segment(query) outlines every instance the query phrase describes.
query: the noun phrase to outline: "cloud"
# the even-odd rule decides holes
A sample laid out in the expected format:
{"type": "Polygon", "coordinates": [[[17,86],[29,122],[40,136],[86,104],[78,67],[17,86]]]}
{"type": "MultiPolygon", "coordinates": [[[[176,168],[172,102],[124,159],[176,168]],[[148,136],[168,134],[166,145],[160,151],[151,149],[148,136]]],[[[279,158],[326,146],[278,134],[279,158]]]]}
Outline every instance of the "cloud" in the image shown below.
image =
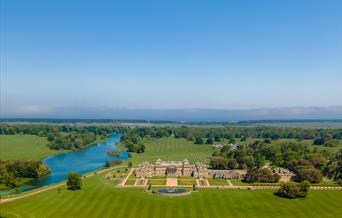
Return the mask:
{"type": "Polygon", "coordinates": [[[36,105],[30,105],[26,106],[23,106],[15,109],[15,112],[18,114],[44,114],[52,112],[54,109],[52,107],[36,105]]]}

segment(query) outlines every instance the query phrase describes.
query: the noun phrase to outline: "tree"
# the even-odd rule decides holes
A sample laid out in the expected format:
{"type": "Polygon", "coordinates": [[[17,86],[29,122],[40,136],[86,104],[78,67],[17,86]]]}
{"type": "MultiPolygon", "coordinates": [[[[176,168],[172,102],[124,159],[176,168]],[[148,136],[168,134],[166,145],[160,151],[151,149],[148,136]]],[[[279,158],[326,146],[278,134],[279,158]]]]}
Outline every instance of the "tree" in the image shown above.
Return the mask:
{"type": "Polygon", "coordinates": [[[214,138],[215,143],[216,142],[220,142],[221,141],[221,137],[218,135],[217,134],[214,138]]]}
{"type": "Polygon", "coordinates": [[[140,153],[144,153],[145,149],[145,145],[141,143],[139,143],[137,147],[137,151],[135,152],[140,153]]]}
{"type": "Polygon", "coordinates": [[[244,180],[245,181],[249,183],[259,182],[270,183],[275,183],[279,181],[279,175],[275,174],[277,173],[272,173],[272,171],[266,168],[261,168],[263,169],[249,169],[246,174],[244,180]]]}
{"type": "Polygon", "coordinates": [[[203,144],[204,142],[204,140],[200,137],[196,137],[195,142],[195,144],[203,144]]]}
{"type": "Polygon", "coordinates": [[[131,142],[129,142],[125,144],[125,148],[126,147],[128,152],[136,152],[137,150],[137,149],[136,145],[131,142]]]}
{"type": "Polygon", "coordinates": [[[195,136],[191,133],[190,132],[187,136],[187,140],[190,141],[194,141],[195,140],[195,136]]]}
{"type": "Polygon", "coordinates": [[[235,144],[235,139],[234,138],[230,138],[229,141],[230,144],[235,144]]]}
{"type": "Polygon", "coordinates": [[[296,180],[298,181],[302,181],[307,180],[312,183],[318,183],[322,180],[323,176],[322,177],[322,172],[312,167],[313,168],[301,168],[296,172],[297,174],[296,180]]]}
{"type": "Polygon", "coordinates": [[[261,168],[263,169],[259,169],[258,172],[259,176],[258,181],[261,182],[271,183],[275,183],[279,181],[280,177],[278,174],[274,173],[270,170],[266,168],[261,168]]]}
{"type": "Polygon", "coordinates": [[[305,180],[301,182],[300,185],[300,196],[302,197],[306,197],[310,188],[310,182],[306,180],[305,180]]]}
{"type": "Polygon", "coordinates": [[[71,173],[68,174],[67,181],[67,188],[70,190],[77,190],[81,189],[81,178],[80,174],[71,172],[71,173]]]}
{"type": "Polygon", "coordinates": [[[132,168],[133,165],[131,161],[129,162],[128,163],[128,168],[132,168]]]}
{"type": "Polygon", "coordinates": [[[316,138],[313,142],[314,145],[321,145],[325,144],[325,138],[323,137],[318,137],[320,138],[316,138]]]}
{"type": "Polygon", "coordinates": [[[6,174],[3,179],[3,182],[7,187],[14,188],[18,186],[17,181],[17,179],[11,174],[6,174]]]}
{"type": "Polygon", "coordinates": [[[257,182],[259,178],[258,177],[258,173],[257,169],[249,169],[245,175],[244,180],[244,181],[249,183],[253,183],[257,182]]]}
{"type": "Polygon", "coordinates": [[[255,166],[258,168],[260,168],[265,165],[265,157],[257,153],[254,157],[255,166]]]}
{"type": "Polygon", "coordinates": [[[264,142],[266,144],[271,144],[272,143],[270,139],[265,139],[264,142]]]}
{"type": "Polygon", "coordinates": [[[209,138],[206,140],[206,144],[213,144],[213,138],[209,138]]]}
{"type": "Polygon", "coordinates": [[[342,149],[335,154],[335,155],[328,163],[326,169],[324,170],[326,175],[330,178],[334,179],[335,180],[341,180],[342,178],[342,149]]]}
{"type": "Polygon", "coordinates": [[[209,163],[211,167],[211,168],[216,169],[225,169],[227,164],[227,160],[225,158],[221,157],[217,156],[219,157],[211,157],[210,159],[210,163],[209,163]]]}
{"type": "Polygon", "coordinates": [[[230,159],[228,159],[227,164],[228,169],[236,169],[238,165],[237,162],[238,161],[234,158],[230,159]]]}
{"type": "Polygon", "coordinates": [[[240,168],[243,164],[244,165],[249,169],[254,168],[255,164],[254,161],[254,157],[252,156],[244,156],[241,160],[239,165],[241,165],[240,168]]]}
{"type": "Polygon", "coordinates": [[[329,147],[336,147],[339,143],[339,141],[338,140],[330,139],[331,140],[327,140],[325,144],[324,145],[324,146],[329,147]]]}
{"type": "Polygon", "coordinates": [[[47,137],[48,141],[53,141],[55,139],[55,135],[53,133],[49,133],[47,137]]]}

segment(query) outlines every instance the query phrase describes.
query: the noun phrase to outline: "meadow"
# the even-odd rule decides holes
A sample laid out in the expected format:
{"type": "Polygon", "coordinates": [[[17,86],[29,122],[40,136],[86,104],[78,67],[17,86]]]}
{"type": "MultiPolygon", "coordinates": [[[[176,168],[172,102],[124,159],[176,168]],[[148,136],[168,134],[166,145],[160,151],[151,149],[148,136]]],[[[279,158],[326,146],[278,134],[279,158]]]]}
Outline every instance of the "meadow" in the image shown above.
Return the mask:
{"type": "Polygon", "coordinates": [[[0,159],[3,160],[40,160],[47,156],[63,152],[61,151],[49,149],[46,145],[49,143],[45,137],[40,137],[32,135],[0,135],[0,159]]]}
{"type": "Polygon", "coordinates": [[[213,151],[214,151],[211,145],[201,144],[203,145],[193,144],[195,143],[182,138],[176,139],[172,137],[164,138],[152,140],[152,139],[148,140],[144,140],[144,145],[145,143],[146,148],[145,152],[140,154],[132,153],[132,158],[128,161],[132,161],[134,165],[137,165],[144,161],[148,161],[154,163],[158,158],[164,160],[172,160],[181,161],[187,159],[192,163],[199,161],[203,162],[207,162],[213,151]]]}
{"type": "Polygon", "coordinates": [[[116,217],[123,217],[127,218],[132,217],[150,218],[157,217],[186,217],[190,218],[195,217],[274,217],[312,217],[310,218],[332,217],[337,218],[342,216],[342,191],[310,191],[309,196],[304,199],[283,199],[273,195],[273,191],[269,190],[230,190],[202,189],[187,196],[177,197],[165,197],[147,193],[142,189],[121,189],[113,187],[119,181],[113,181],[105,178],[104,174],[97,175],[83,180],[82,190],[78,191],[68,191],[64,185],[59,192],[57,188],[33,196],[0,205],[0,216],[5,217],[116,217]]]}
{"type": "MultiPolygon", "coordinates": [[[[132,161],[133,165],[138,165],[144,161],[148,161],[153,164],[158,158],[164,160],[175,160],[180,161],[186,158],[192,163],[194,163],[198,161],[204,163],[208,163],[208,159],[215,150],[212,145],[202,144],[196,144],[192,141],[188,141],[184,138],[180,138],[168,137],[169,138],[151,139],[144,139],[143,143],[145,144],[146,148],[145,152],[139,154],[135,153],[131,153],[132,158],[127,161],[132,161]]],[[[304,140],[299,143],[302,143],[313,149],[316,148],[319,150],[326,150],[330,152],[336,152],[342,148],[342,140],[339,140],[338,146],[334,147],[325,147],[322,145],[313,145],[313,140],[304,140]]],[[[236,139],[236,144],[241,144],[252,143],[257,140],[261,140],[263,139],[252,138],[248,138],[245,142],[241,142],[240,139],[236,139]]],[[[298,142],[294,139],[280,139],[278,140],[274,140],[273,143],[292,142],[298,142]]],[[[213,144],[225,144],[229,142],[225,139],[220,142],[216,142],[213,144]]],[[[121,146],[119,142],[118,147],[121,146]]]]}

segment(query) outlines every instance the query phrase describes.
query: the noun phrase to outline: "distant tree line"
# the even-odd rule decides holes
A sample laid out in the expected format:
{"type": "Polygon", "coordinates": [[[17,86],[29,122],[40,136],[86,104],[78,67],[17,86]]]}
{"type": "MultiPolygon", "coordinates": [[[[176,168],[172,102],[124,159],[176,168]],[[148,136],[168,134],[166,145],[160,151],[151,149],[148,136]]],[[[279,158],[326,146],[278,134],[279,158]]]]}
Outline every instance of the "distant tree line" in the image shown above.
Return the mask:
{"type": "Polygon", "coordinates": [[[200,127],[182,126],[180,127],[138,127],[129,129],[129,133],[137,135],[141,138],[157,138],[173,136],[177,138],[184,138],[197,144],[211,144],[215,142],[219,142],[223,139],[230,140],[230,143],[234,143],[235,138],[245,142],[247,138],[267,139],[276,140],[281,138],[284,139],[296,139],[299,141],[307,139],[316,140],[323,138],[324,142],[320,145],[330,146],[334,146],[338,139],[342,139],[342,129],[308,129],[284,127],[218,127],[212,128],[200,127]]]}
{"type": "Polygon", "coordinates": [[[47,138],[49,142],[47,146],[53,149],[59,150],[60,149],[70,150],[73,149],[80,149],[90,144],[95,143],[97,139],[105,139],[109,134],[124,133],[127,131],[127,127],[99,126],[92,126],[70,125],[49,125],[27,124],[2,124],[0,127],[0,135],[12,135],[29,134],[47,138]]]}
{"type": "Polygon", "coordinates": [[[0,135],[30,134],[49,138],[49,142],[48,146],[53,149],[79,149],[89,144],[93,143],[98,139],[103,139],[110,134],[121,133],[127,133],[127,137],[122,140],[134,142],[126,145],[131,152],[143,152],[143,145],[135,143],[136,139],[151,138],[159,138],[173,136],[176,138],[184,138],[197,144],[212,144],[216,142],[221,142],[224,138],[230,143],[234,144],[236,139],[238,139],[243,142],[250,138],[277,140],[278,139],[296,139],[299,141],[306,139],[314,140],[314,144],[330,147],[338,144],[338,139],[342,139],[342,129],[315,129],[268,127],[218,127],[214,128],[182,126],[180,127],[140,127],[130,128],[122,126],[111,126],[107,125],[103,126],[67,125],[30,124],[0,124],[0,135]]]}

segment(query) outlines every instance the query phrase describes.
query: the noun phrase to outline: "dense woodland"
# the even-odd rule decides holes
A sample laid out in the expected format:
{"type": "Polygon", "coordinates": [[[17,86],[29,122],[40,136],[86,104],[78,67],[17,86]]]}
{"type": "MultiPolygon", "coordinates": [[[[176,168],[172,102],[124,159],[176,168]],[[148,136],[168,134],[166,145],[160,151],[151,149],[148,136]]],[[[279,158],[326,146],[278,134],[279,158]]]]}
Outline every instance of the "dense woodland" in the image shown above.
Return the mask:
{"type": "Polygon", "coordinates": [[[155,138],[166,137],[173,135],[177,138],[185,138],[191,141],[195,141],[199,139],[205,139],[214,142],[214,141],[219,142],[223,139],[240,139],[244,141],[248,138],[270,139],[274,140],[282,138],[283,139],[294,139],[301,140],[308,139],[312,140],[321,139],[316,141],[317,144],[328,146],[336,146],[337,139],[342,139],[342,129],[313,129],[269,127],[219,127],[215,128],[195,127],[184,126],[182,127],[142,127],[130,129],[129,133],[132,135],[137,135],[142,138],[155,138]]]}
{"type": "Polygon", "coordinates": [[[12,161],[1,161],[0,159],[0,184],[4,184],[8,187],[12,187],[13,188],[17,186],[18,184],[18,179],[21,178],[38,178],[46,175],[50,173],[50,172],[49,168],[40,161],[18,161],[20,160],[12,161]]]}
{"type": "Polygon", "coordinates": [[[228,144],[219,150],[214,152],[210,160],[211,167],[217,169],[248,169],[248,175],[245,180],[248,182],[278,182],[276,178],[271,178],[266,181],[262,181],[263,178],[268,178],[267,172],[259,170],[267,162],[271,164],[271,166],[277,166],[287,168],[296,174],[294,180],[300,182],[306,180],[310,181],[312,183],[317,183],[321,181],[323,176],[324,175],[333,179],[342,179],[341,169],[338,168],[342,166],[342,159],[339,160],[339,156],[342,151],[337,154],[333,155],[323,150],[321,152],[314,149],[309,149],[308,146],[304,145],[299,142],[279,142],[273,143],[269,140],[265,140],[263,141],[256,141],[250,144],[240,145],[233,149],[228,144]]]}

